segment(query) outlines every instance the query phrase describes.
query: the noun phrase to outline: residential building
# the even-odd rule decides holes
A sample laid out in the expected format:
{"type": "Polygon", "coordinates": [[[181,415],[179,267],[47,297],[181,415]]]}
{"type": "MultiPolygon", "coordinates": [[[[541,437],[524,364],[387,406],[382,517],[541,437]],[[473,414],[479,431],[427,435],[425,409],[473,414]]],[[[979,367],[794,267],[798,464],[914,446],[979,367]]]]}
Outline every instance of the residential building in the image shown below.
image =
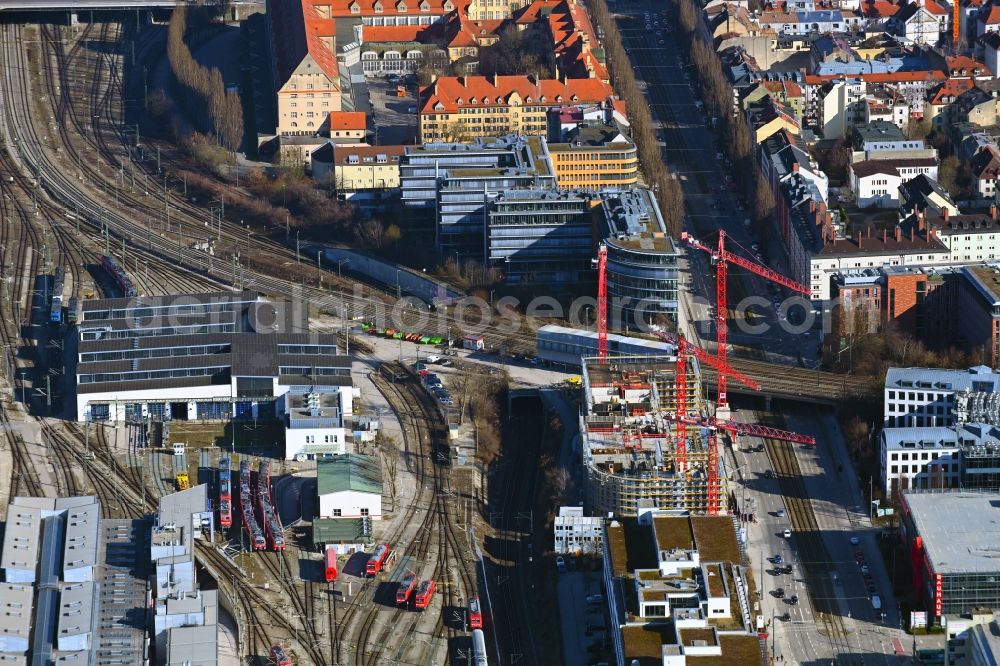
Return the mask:
{"type": "Polygon", "coordinates": [[[385,26],[430,25],[440,20],[449,13],[455,11],[456,7],[452,0],[310,0],[318,14],[325,19],[338,19],[346,22],[351,21],[366,25],[385,26]]]}
{"type": "Polygon", "coordinates": [[[963,118],[952,118],[952,112],[958,115],[958,107],[951,108],[962,93],[974,87],[974,81],[969,78],[949,78],[928,91],[927,102],[924,107],[925,111],[923,117],[931,121],[934,128],[943,131],[950,125],[963,121],[963,118]]]}
{"type": "Polygon", "coordinates": [[[913,0],[901,6],[900,10],[892,16],[887,26],[907,43],[934,46],[939,42],[941,34],[947,31],[949,11],[934,0],[913,0]]]}
{"type": "Polygon", "coordinates": [[[873,333],[883,329],[891,323],[896,325],[899,330],[907,333],[931,346],[936,346],[947,338],[934,323],[947,320],[947,302],[951,293],[941,273],[908,266],[883,266],[878,268],[847,269],[832,276],[831,294],[834,298],[831,306],[835,332],[841,336],[873,333]]]}
{"type": "Polygon", "coordinates": [[[367,127],[366,115],[364,112],[351,111],[334,111],[329,114],[327,125],[329,136],[334,143],[340,144],[365,143],[367,127]]]}
{"type": "Polygon", "coordinates": [[[970,164],[970,169],[976,192],[980,198],[992,200],[996,200],[998,192],[997,187],[997,181],[1000,176],[1000,152],[995,145],[990,145],[975,154],[970,164]]]}
{"type": "Polygon", "coordinates": [[[936,180],[938,171],[938,160],[933,157],[921,158],[867,160],[850,164],[848,168],[851,185],[857,205],[862,208],[873,206],[893,208],[899,206],[898,193],[902,183],[919,175],[925,175],[936,180]]]}
{"type": "Polygon", "coordinates": [[[622,126],[616,120],[609,124],[584,122],[560,131],[560,135],[547,144],[558,186],[563,189],[588,190],[594,191],[629,188],[638,182],[638,160],[636,147],[622,126]]]}
{"type": "Polygon", "coordinates": [[[352,146],[332,145],[330,149],[331,160],[325,168],[318,169],[314,161],[313,176],[318,182],[333,185],[338,194],[344,194],[349,199],[356,193],[375,190],[395,190],[400,188],[400,161],[405,152],[406,147],[401,145],[380,145],[376,146],[360,145],[352,146]]]}
{"type": "Polygon", "coordinates": [[[1000,223],[996,206],[992,206],[988,214],[952,214],[949,206],[937,214],[929,210],[924,212],[923,223],[933,229],[935,234],[950,251],[949,262],[958,264],[976,262],[992,261],[1000,258],[1000,223]]]}
{"type": "Polygon", "coordinates": [[[637,518],[615,517],[607,522],[605,528],[603,566],[606,605],[610,614],[611,642],[616,664],[678,664],[713,661],[751,666],[765,662],[748,603],[748,579],[732,520],[727,517],[701,517],[647,508],[637,518]]]}
{"type": "Polygon", "coordinates": [[[900,128],[906,127],[911,115],[910,103],[903,96],[892,90],[873,90],[869,89],[869,95],[866,108],[866,123],[870,124],[881,121],[891,123],[900,128]]]}
{"type": "Polygon", "coordinates": [[[323,518],[333,518],[381,520],[383,484],[381,467],[377,458],[350,453],[317,460],[317,495],[318,517],[323,518]]]}
{"type": "Polygon", "coordinates": [[[1000,74],[1000,34],[996,31],[990,31],[985,34],[978,40],[978,44],[982,46],[984,58],[984,64],[991,72],[1000,74]]]}
{"type": "Polygon", "coordinates": [[[611,81],[604,59],[604,51],[600,44],[585,5],[577,0],[535,0],[515,14],[514,23],[519,30],[533,30],[547,43],[551,44],[558,78],[581,79],[595,78],[606,83],[611,81]]]}
{"type": "Polygon", "coordinates": [[[755,144],[760,144],[775,133],[784,130],[795,136],[800,132],[800,124],[792,115],[791,111],[783,107],[777,100],[769,96],[747,106],[746,120],[755,144]]]}
{"type": "Polygon", "coordinates": [[[946,663],[955,666],[988,666],[992,664],[1000,663],[1000,625],[997,614],[988,608],[980,608],[961,615],[944,615],[943,622],[946,632],[946,663]]]}
{"type": "Polygon", "coordinates": [[[560,506],[558,515],[554,519],[554,551],[559,554],[590,555],[596,555],[603,552],[603,534],[604,530],[602,518],[595,516],[586,516],[582,506],[560,506]]]}
{"type": "Polygon", "coordinates": [[[1000,268],[993,266],[968,266],[961,269],[962,274],[965,279],[959,292],[958,308],[962,315],[957,323],[957,340],[965,350],[980,352],[982,361],[993,367],[1000,367],[1000,268]]]}
{"type": "MultiPolygon", "coordinates": [[[[432,24],[423,23],[397,24],[362,24],[359,28],[358,56],[362,70],[366,76],[374,76],[401,75],[415,73],[425,61],[445,63],[449,62],[449,52],[437,43],[444,40],[444,18],[432,24]]],[[[408,17],[401,17],[404,21],[408,17]]]]}
{"type": "Polygon", "coordinates": [[[915,224],[919,225],[922,220],[911,216],[923,215],[923,219],[931,219],[935,216],[959,216],[959,209],[950,196],[933,178],[921,174],[902,183],[899,188],[898,196],[901,215],[904,215],[903,222],[904,226],[915,224]]]}
{"type": "Polygon", "coordinates": [[[988,127],[997,124],[997,100],[992,94],[977,86],[974,86],[965,90],[959,94],[948,111],[947,118],[949,123],[967,122],[980,127],[988,127]]]}
{"type": "Polygon", "coordinates": [[[824,138],[831,139],[847,136],[852,127],[866,122],[867,110],[866,94],[867,90],[864,78],[852,77],[830,81],[822,86],[818,94],[817,128],[822,132],[824,138]]]}
{"type": "Polygon", "coordinates": [[[607,284],[609,301],[612,305],[609,321],[612,327],[621,330],[636,329],[652,324],[684,330],[686,323],[678,295],[680,259],[683,252],[666,233],[666,227],[654,194],[648,189],[633,189],[615,193],[605,193],[603,204],[604,222],[602,234],[607,250],[607,284]]]}
{"type": "Polygon", "coordinates": [[[545,136],[547,130],[546,115],[549,109],[560,106],[605,102],[610,105],[614,93],[609,84],[595,78],[558,80],[552,79],[538,79],[528,76],[466,76],[462,77],[442,77],[420,91],[418,106],[420,138],[423,142],[469,140],[475,137],[516,133],[527,135],[545,136]]]}
{"type": "Polygon", "coordinates": [[[930,622],[939,625],[945,615],[967,614],[981,607],[1000,608],[1000,566],[995,555],[995,545],[1000,537],[997,526],[997,513],[1000,509],[1000,492],[966,492],[958,490],[925,492],[913,490],[901,492],[900,534],[912,551],[912,560],[915,564],[914,581],[917,592],[917,607],[926,611],[930,622]]]}
{"type": "MultiPolygon", "coordinates": [[[[797,189],[807,189],[816,194],[816,200],[826,202],[828,198],[829,188],[829,179],[807,152],[798,145],[794,136],[785,130],[771,135],[760,147],[761,173],[769,183],[775,200],[782,200],[781,190],[787,186],[797,189]]],[[[779,219],[779,226],[787,224],[787,209],[783,205],[775,212],[779,219]]]]}
{"type": "Polygon", "coordinates": [[[268,0],[267,9],[270,46],[275,89],[275,117],[277,121],[276,133],[281,136],[312,135],[319,133],[326,125],[331,112],[341,111],[341,84],[339,68],[335,52],[335,22],[322,14],[314,5],[315,0],[268,0]]]}
{"type": "Polygon", "coordinates": [[[1000,6],[991,3],[982,8],[978,13],[978,17],[976,33],[979,37],[991,32],[1000,32],[1000,6]]]}
{"type": "MultiPolygon", "coordinates": [[[[883,426],[887,428],[906,427],[952,427],[958,423],[968,422],[970,415],[965,413],[965,407],[957,416],[958,398],[964,395],[1000,393],[1000,375],[986,366],[979,366],[967,369],[890,368],[887,372],[884,384],[884,417],[883,426]]],[[[973,413],[972,417],[976,420],[989,419],[985,414],[973,413]]]]}
{"type": "Polygon", "coordinates": [[[77,418],[82,421],[127,421],[177,419],[184,420],[277,419],[283,395],[295,386],[350,386],[350,359],[338,354],[336,335],[308,333],[307,312],[295,303],[265,301],[254,291],[104,299],[82,301],[78,323],[74,331],[77,353],[66,373],[75,380],[77,418]]]}
{"type": "Polygon", "coordinates": [[[851,162],[857,162],[873,160],[923,158],[936,157],[936,150],[927,146],[926,142],[921,139],[906,139],[900,127],[893,123],[885,120],[878,120],[865,124],[853,126],[850,130],[850,139],[852,150],[851,162]]]}

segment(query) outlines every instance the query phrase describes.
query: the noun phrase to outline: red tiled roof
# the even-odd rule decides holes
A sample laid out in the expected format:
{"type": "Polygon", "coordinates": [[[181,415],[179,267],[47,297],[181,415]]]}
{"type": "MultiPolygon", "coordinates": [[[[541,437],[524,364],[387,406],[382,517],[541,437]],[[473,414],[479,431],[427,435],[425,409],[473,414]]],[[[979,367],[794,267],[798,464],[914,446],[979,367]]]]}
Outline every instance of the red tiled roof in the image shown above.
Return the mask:
{"type": "Polygon", "coordinates": [[[854,163],[850,165],[850,169],[857,178],[867,177],[878,174],[899,175],[898,169],[906,167],[932,167],[937,164],[937,160],[932,157],[928,158],[918,158],[887,160],[868,160],[854,163]]]}
{"type": "Polygon", "coordinates": [[[985,76],[989,76],[989,70],[986,65],[967,56],[954,56],[946,58],[946,65],[950,73],[957,76],[957,70],[965,70],[968,76],[973,76],[974,71],[978,70],[980,75],[985,76]]]}
{"type": "Polygon", "coordinates": [[[870,0],[864,4],[863,10],[865,14],[871,17],[889,18],[895,15],[900,9],[899,5],[885,0],[870,0]]]}
{"type": "Polygon", "coordinates": [[[313,6],[313,0],[275,0],[268,13],[272,23],[272,30],[275,40],[278,86],[283,85],[295,70],[307,57],[311,57],[329,79],[334,89],[339,89],[339,70],[334,53],[322,42],[323,38],[333,38],[335,34],[335,20],[321,17],[313,6]]]}
{"type": "Polygon", "coordinates": [[[775,93],[782,93],[789,98],[802,97],[802,92],[801,87],[795,81],[787,80],[779,81],[766,81],[762,82],[763,86],[770,92],[775,93]]]}
{"type": "Polygon", "coordinates": [[[931,14],[937,16],[944,16],[949,14],[949,11],[934,0],[924,0],[924,8],[931,14]]]}
{"type": "Polygon", "coordinates": [[[329,113],[329,127],[331,131],[336,130],[366,130],[366,114],[363,112],[354,112],[338,111],[329,113]]]}
{"type": "Polygon", "coordinates": [[[987,25],[991,25],[1000,24],[1000,5],[993,5],[985,16],[981,11],[979,15],[980,21],[987,25]]]}
{"type": "Polygon", "coordinates": [[[428,31],[429,26],[421,25],[389,26],[384,26],[362,25],[362,32],[363,38],[366,43],[397,43],[416,42],[420,41],[421,34],[428,31]]]}
{"type": "MultiPolygon", "coordinates": [[[[329,6],[331,18],[341,18],[366,16],[427,15],[440,16],[454,10],[459,3],[455,0],[404,0],[405,11],[400,4],[400,0],[304,0],[316,6],[329,6]],[[374,10],[377,4],[381,6],[381,11],[374,10]],[[356,5],[357,11],[351,11],[356,5]]],[[[467,0],[461,3],[463,7],[467,5],[467,0]]]]}
{"type": "Polygon", "coordinates": [[[950,78],[931,91],[928,100],[931,105],[939,105],[944,103],[944,97],[955,97],[974,86],[973,80],[966,78],[950,78]]]}
{"type": "Polygon", "coordinates": [[[528,76],[497,76],[489,78],[482,76],[466,76],[462,77],[441,77],[431,85],[421,89],[421,113],[456,112],[459,108],[472,106],[489,107],[507,106],[510,96],[516,93],[525,104],[530,97],[530,104],[549,104],[553,106],[560,104],[591,103],[603,101],[614,94],[611,86],[597,79],[568,79],[564,82],[553,79],[538,80],[528,76]],[[439,103],[443,108],[435,109],[439,103]]]}

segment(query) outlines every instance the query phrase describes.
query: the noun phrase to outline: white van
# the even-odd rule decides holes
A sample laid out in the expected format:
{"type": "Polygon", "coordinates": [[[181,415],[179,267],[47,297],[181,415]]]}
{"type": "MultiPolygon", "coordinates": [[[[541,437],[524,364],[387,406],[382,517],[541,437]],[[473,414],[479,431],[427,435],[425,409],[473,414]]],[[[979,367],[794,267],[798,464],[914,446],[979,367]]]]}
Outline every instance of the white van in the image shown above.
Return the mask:
{"type": "Polygon", "coordinates": [[[879,595],[872,595],[871,600],[872,606],[875,611],[880,611],[882,607],[881,600],[879,595]]]}

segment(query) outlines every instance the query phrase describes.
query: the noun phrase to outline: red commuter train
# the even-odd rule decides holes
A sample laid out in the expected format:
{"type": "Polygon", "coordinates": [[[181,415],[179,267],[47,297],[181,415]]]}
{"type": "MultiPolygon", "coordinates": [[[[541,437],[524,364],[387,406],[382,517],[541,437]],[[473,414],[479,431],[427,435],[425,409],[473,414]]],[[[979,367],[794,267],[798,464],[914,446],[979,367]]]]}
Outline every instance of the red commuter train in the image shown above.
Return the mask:
{"type": "Polygon", "coordinates": [[[428,579],[421,582],[420,586],[415,595],[415,607],[421,610],[425,609],[430,605],[435,589],[435,581],[432,579],[428,579]]]}
{"type": "Polygon", "coordinates": [[[336,550],[329,546],[325,551],[324,557],[325,571],[325,578],[327,582],[331,582],[335,581],[338,575],[338,570],[337,566],[338,562],[338,556],[336,550]]]}
{"type": "Polygon", "coordinates": [[[390,553],[389,545],[385,544],[380,544],[369,558],[366,564],[366,575],[371,576],[377,575],[381,570],[387,559],[390,553]]]}
{"type": "Polygon", "coordinates": [[[219,521],[221,526],[228,528],[232,526],[232,505],[231,482],[231,463],[229,457],[223,456],[219,462],[219,521]]]}
{"type": "Polygon", "coordinates": [[[399,605],[407,603],[416,587],[418,580],[417,575],[412,571],[407,573],[405,577],[400,582],[396,594],[396,604],[399,605]]]}
{"type": "Polygon", "coordinates": [[[472,629],[481,629],[483,625],[483,621],[479,597],[473,597],[469,602],[468,612],[469,628],[472,629]]]}

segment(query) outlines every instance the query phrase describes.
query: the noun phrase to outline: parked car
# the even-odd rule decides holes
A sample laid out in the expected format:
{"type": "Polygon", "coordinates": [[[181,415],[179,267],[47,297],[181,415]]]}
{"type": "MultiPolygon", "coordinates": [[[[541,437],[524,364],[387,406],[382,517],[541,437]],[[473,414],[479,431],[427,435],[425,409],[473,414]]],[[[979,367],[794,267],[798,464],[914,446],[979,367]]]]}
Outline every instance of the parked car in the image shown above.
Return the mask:
{"type": "Polygon", "coordinates": [[[783,588],[780,587],[775,589],[773,593],[776,598],[782,598],[785,596],[785,592],[783,588]]]}
{"type": "Polygon", "coordinates": [[[784,537],[789,539],[792,535],[792,531],[789,529],[785,529],[783,533],[784,537]]]}
{"type": "Polygon", "coordinates": [[[797,595],[792,595],[788,600],[788,601],[791,605],[795,605],[798,603],[798,599],[797,595]]]}

